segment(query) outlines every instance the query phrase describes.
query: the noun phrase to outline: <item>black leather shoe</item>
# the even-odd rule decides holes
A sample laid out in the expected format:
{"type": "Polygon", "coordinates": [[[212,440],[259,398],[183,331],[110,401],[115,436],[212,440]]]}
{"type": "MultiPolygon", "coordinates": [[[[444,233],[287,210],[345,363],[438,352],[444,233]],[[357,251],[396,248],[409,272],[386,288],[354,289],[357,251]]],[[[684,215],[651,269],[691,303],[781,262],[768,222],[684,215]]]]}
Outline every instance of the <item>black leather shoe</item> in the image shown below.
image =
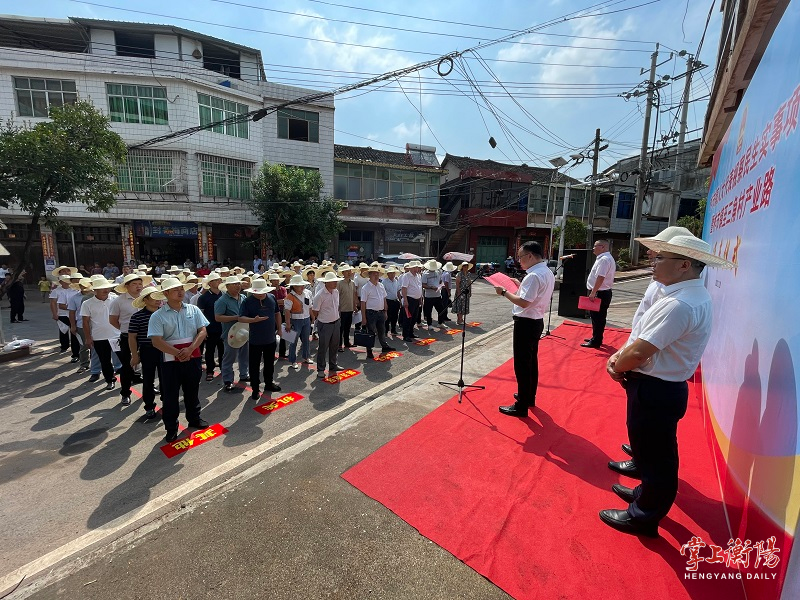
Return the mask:
{"type": "Polygon", "coordinates": [[[413,343],[415,340],[414,338],[410,337],[403,337],[402,340],[409,343],[413,343]]]}
{"type": "Polygon", "coordinates": [[[593,338],[586,338],[585,337],[584,342],[591,342],[593,338]]]}
{"type": "Polygon", "coordinates": [[[632,457],[633,457],[632,447],[628,444],[621,444],[621,449],[627,454],[632,457]]]}
{"type": "Polygon", "coordinates": [[[602,521],[611,527],[619,531],[633,535],[642,535],[650,537],[658,537],[658,527],[657,523],[651,522],[643,522],[631,518],[626,510],[607,509],[600,511],[599,516],[602,521]]]}
{"type": "Polygon", "coordinates": [[[528,409],[519,405],[515,403],[515,404],[507,406],[500,406],[499,410],[501,413],[509,416],[526,417],[528,416],[528,409]]]}
{"type": "Polygon", "coordinates": [[[277,384],[273,382],[272,383],[266,384],[265,387],[265,391],[270,391],[274,392],[281,391],[281,387],[277,384]]]}
{"type": "Polygon", "coordinates": [[[594,341],[590,341],[581,344],[581,347],[590,348],[600,348],[601,344],[593,342],[594,341]]]}
{"type": "Polygon", "coordinates": [[[96,382],[100,379],[100,375],[98,374],[93,374],[88,378],[88,382],[92,383],[96,382]]]}
{"type": "Polygon", "coordinates": [[[383,353],[386,353],[394,351],[396,351],[396,348],[390,346],[386,346],[381,349],[382,354],[383,353]]]}
{"type": "Polygon", "coordinates": [[[374,355],[372,351],[367,351],[366,356],[367,359],[370,360],[374,360],[374,355]]]}
{"type": "Polygon", "coordinates": [[[174,442],[178,437],[179,433],[176,429],[176,431],[167,431],[166,435],[164,439],[168,442],[174,442]]]}
{"type": "Polygon", "coordinates": [[[619,497],[626,502],[630,504],[634,502],[635,500],[634,490],[620,484],[614,484],[612,487],[612,491],[619,497]]]}
{"type": "Polygon", "coordinates": [[[202,429],[208,428],[210,424],[206,421],[202,419],[198,419],[198,420],[190,422],[189,421],[189,426],[193,428],[202,429]]]}
{"type": "MultiPolygon", "coordinates": [[[[516,402],[520,401],[519,400],[519,398],[518,393],[514,393],[513,396],[516,402]]],[[[529,405],[528,408],[534,408],[535,406],[535,402],[529,405]]]]}
{"type": "Polygon", "coordinates": [[[609,461],[608,465],[609,469],[618,473],[632,478],[641,479],[641,475],[634,460],[627,460],[625,461],[609,461]]]}

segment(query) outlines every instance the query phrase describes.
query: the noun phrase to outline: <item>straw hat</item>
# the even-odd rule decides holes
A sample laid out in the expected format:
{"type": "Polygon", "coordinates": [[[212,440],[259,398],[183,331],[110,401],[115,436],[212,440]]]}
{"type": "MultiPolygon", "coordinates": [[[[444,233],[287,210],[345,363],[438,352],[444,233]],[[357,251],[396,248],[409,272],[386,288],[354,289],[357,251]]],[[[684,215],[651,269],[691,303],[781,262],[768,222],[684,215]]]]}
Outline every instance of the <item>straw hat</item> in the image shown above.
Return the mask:
{"type": "Polygon", "coordinates": [[[642,240],[642,244],[655,252],[669,252],[695,260],[702,262],[708,266],[722,268],[735,268],[737,265],[713,254],[709,243],[692,235],[677,235],[669,241],[665,241],[653,239],[642,240]]]}
{"type": "Polygon", "coordinates": [[[666,228],[653,237],[641,237],[635,238],[636,241],[643,242],[652,240],[669,242],[675,237],[679,235],[686,236],[692,236],[693,234],[687,228],[678,226],[671,226],[666,228]]]}
{"type": "Polygon", "coordinates": [[[94,291],[102,290],[107,289],[111,289],[115,287],[115,285],[113,282],[109,281],[104,277],[100,276],[100,277],[92,282],[92,287],[94,291]]]}
{"type": "Polygon", "coordinates": [[[232,269],[233,273],[240,274],[245,273],[245,269],[241,267],[237,266],[232,269]]]}
{"type": "Polygon", "coordinates": [[[472,269],[474,265],[472,263],[462,262],[457,268],[460,271],[466,264],[467,268],[466,270],[468,271],[472,269]]]}
{"type": "Polygon", "coordinates": [[[120,284],[114,288],[117,293],[123,293],[127,292],[127,286],[130,282],[141,279],[143,286],[147,286],[152,281],[152,277],[146,275],[142,275],[138,273],[132,273],[125,276],[120,284]]]}
{"type": "Polygon", "coordinates": [[[341,273],[348,271],[354,271],[354,269],[351,265],[344,263],[340,265],[339,266],[338,270],[340,274],[341,273]]]}
{"type": "Polygon", "coordinates": [[[285,270],[279,273],[280,277],[284,278],[287,277],[292,277],[297,274],[296,273],[295,271],[291,270],[285,270]]]}
{"type": "Polygon", "coordinates": [[[51,276],[55,278],[59,278],[59,271],[66,269],[70,270],[70,274],[74,274],[79,270],[75,267],[63,266],[59,266],[51,272],[51,276]]]}
{"type": "Polygon", "coordinates": [[[429,271],[436,271],[442,268],[442,263],[440,263],[434,259],[430,259],[422,266],[429,271]]]}
{"type": "Polygon", "coordinates": [[[406,263],[405,267],[410,269],[411,268],[423,268],[423,265],[418,260],[414,259],[407,263],[406,263]]]}
{"type": "Polygon", "coordinates": [[[137,270],[145,273],[151,270],[151,269],[148,265],[144,264],[140,264],[137,266],[137,270]]]}
{"type": "Polygon", "coordinates": [[[279,281],[281,280],[281,276],[277,273],[273,272],[270,272],[268,276],[269,281],[279,281]]]}
{"type": "Polygon", "coordinates": [[[393,273],[399,274],[402,272],[393,265],[390,265],[385,271],[386,274],[393,273]]]}
{"type": "Polygon", "coordinates": [[[443,265],[442,269],[447,272],[452,272],[457,270],[457,268],[450,260],[443,265]]]}
{"type": "Polygon", "coordinates": [[[208,276],[207,275],[203,281],[203,285],[208,287],[210,283],[214,281],[221,280],[222,278],[218,272],[212,272],[208,276]]]}
{"type": "Polygon", "coordinates": [[[249,338],[249,323],[236,322],[229,331],[227,335],[227,341],[229,346],[233,348],[240,348],[248,342],[249,338]]]}
{"type": "Polygon", "coordinates": [[[224,291],[227,291],[227,286],[237,284],[241,285],[241,280],[237,275],[232,275],[226,278],[225,278],[223,282],[218,287],[224,291]]]}
{"type": "Polygon", "coordinates": [[[143,289],[140,294],[137,298],[132,301],[132,306],[138,309],[141,309],[145,307],[145,299],[150,296],[158,292],[158,288],[150,286],[143,289]]]}
{"type": "Polygon", "coordinates": [[[370,265],[367,269],[368,273],[375,272],[376,272],[380,275],[381,275],[385,274],[385,270],[377,264],[372,264],[374,265],[370,265]]]}
{"type": "Polygon", "coordinates": [[[184,290],[190,289],[195,284],[186,284],[182,282],[177,278],[173,277],[167,277],[163,281],[152,297],[159,300],[166,300],[165,292],[178,287],[183,287],[184,290]]]}
{"type": "Polygon", "coordinates": [[[291,278],[288,284],[289,287],[296,286],[309,286],[310,284],[309,282],[303,279],[302,275],[297,274],[291,278]]]}
{"type": "Polygon", "coordinates": [[[182,267],[176,266],[177,265],[172,265],[168,270],[167,272],[172,273],[182,272],[182,267]]]}
{"type": "Polygon", "coordinates": [[[246,290],[246,294],[266,294],[275,290],[275,287],[271,286],[263,279],[254,279],[250,288],[246,290]]]}
{"type": "Polygon", "coordinates": [[[324,282],[322,283],[343,281],[344,279],[343,277],[339,277],[332,271],[326,271],[324,275],[318,278],[317,281],[324,282]]]}
{"type": "Polygon", "coordinates": [[[65,281],[69,283],[70,283],[72,279],[70,275],[63,274],[65,275],[56,276],[58,277],[58,281],[62,282],[65,281]]]}

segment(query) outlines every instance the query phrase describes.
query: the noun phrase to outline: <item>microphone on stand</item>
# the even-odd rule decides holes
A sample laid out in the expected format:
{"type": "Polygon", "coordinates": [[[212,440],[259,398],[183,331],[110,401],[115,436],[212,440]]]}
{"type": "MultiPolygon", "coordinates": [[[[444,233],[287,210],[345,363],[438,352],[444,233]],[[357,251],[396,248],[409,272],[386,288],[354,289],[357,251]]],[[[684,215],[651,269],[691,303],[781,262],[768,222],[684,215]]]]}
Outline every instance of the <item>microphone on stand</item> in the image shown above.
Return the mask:
{"type": "Polygon", "coordinates": [[[560,257],[559,256],[559,260],[571,259],[575,257],[577,255],[573,254],[568,254],[570,255],[564,255],[560,257]]]}

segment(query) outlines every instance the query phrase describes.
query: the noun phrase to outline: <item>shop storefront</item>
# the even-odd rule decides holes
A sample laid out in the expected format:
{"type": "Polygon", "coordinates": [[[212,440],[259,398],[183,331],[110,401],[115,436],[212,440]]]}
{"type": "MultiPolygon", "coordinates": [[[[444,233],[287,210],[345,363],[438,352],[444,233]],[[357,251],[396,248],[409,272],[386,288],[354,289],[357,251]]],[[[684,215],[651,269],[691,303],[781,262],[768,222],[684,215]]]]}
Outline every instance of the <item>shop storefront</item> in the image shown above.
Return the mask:
{"type": "Polygon", "coordinates": [[[186,259],[196,262],[202,259],[198,251],[198,239],[199,225],[194,222],[166,221],[133,221],[133,235],[138,259],[147,262],[154,261],[158,262],[166,261],[172,264],[183,264],[186,259]]]}

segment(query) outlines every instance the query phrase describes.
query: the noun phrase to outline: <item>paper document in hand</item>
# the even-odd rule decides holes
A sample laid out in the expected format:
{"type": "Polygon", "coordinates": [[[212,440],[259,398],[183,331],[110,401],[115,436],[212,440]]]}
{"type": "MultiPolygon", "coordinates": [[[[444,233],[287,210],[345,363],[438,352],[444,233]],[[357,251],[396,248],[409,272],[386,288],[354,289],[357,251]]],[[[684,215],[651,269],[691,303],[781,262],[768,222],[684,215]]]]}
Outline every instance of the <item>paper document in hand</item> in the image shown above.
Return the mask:
{"type": "Polygon", "coordinates": [[[493,285],[505,288],[508,292],[515,293],[519,290],[519,285],[513,279],[502,273],[497,273],[483,278],[488,281],[493,285]]]}
{"type": "Polygon", "coordinates": [[[297,336],[297,331],[294,329],[287,331],[285,324],[281,326],[281,338],[289,343],[293,343],[297,336]]]}

